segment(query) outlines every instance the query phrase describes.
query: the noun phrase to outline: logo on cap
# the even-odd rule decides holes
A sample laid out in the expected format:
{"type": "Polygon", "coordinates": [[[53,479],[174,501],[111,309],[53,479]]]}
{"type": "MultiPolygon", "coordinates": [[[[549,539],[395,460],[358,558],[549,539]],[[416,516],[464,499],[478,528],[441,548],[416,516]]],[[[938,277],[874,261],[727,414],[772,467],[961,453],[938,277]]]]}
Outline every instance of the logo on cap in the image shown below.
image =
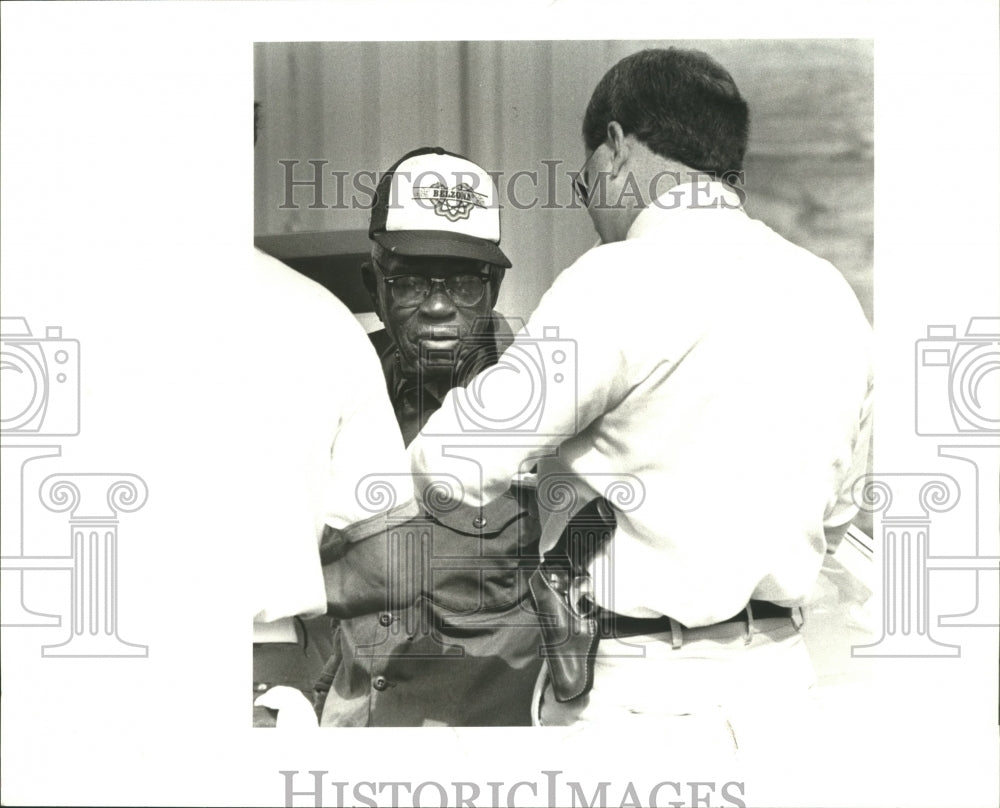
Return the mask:
{"type": "Polygon", "coordinates": [[[446,217],[449,221],[454,222],[460,219],[468,219],[474,207],[486,208],[486,196],[475,191],[472,186],[462,182],[451,189],[440,181],[427,186],[413,187],[413,200],[429,200],[433,206],[435,215],[446,217]]]}

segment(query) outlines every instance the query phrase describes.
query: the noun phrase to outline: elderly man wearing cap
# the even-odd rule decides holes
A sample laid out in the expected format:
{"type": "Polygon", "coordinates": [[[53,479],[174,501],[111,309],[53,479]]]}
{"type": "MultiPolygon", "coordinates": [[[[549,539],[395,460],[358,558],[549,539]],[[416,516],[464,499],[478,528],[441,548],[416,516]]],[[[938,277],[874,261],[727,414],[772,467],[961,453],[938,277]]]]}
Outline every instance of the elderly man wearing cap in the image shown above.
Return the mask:
{"type": "MultiPolygon", "coordinates": [[[[360,550],[387,548],[363,572],[335,560],[327,569],[339,573],[332,587],[332,614],[346,615],[335,631],[333,655],[319,686],[323,726],[489,726],[530,724],[531,691],[541,665],[539,628],[528,599],[527,578],[536,564],[540,530],[531,489],[515,485],[484,509],[463,506],[400,524],[388,524],[385,544],[369,542],[360,550]],[[344,586],[357,590],[361,578],[372,584],[355,598],[344,594],[344,586]]],[[[493,180],[477,164],[438,148],[421,148],[405,155],[383,175],[377,187],[370,221],[371,261],[362,267],[363,278],[385,330],[371,336],[381,358],[390,397],[405,443],[409,443],[452,388],[494,363],[512,335],[494,308],[509,260],[500,249],[500,217],[493,180]]]]}

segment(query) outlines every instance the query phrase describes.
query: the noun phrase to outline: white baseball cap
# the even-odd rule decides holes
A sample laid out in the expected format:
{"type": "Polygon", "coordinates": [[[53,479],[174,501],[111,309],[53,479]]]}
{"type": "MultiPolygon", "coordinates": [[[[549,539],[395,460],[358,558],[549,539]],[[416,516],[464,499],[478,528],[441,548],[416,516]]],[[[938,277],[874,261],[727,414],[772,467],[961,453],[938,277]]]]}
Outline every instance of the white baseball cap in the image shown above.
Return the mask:
{"type": "Polygon", "coordinates": [[[368,236],[392,254],[468,258],[508,268],[512,264],[500,249],[500,213],[494,181],[482,168],[469,160],[438,147],[428,147],[409,152],[380,178],[373,203],[368,236]]]}

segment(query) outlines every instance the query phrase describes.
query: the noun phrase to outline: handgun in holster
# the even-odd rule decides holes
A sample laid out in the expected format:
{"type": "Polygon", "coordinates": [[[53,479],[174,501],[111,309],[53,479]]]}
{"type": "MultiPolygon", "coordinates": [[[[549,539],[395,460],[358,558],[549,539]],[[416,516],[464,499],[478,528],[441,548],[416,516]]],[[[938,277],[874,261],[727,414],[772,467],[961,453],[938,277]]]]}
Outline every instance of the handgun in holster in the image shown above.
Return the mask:
{"type": "Polygon", "coordinates": [[[542,651],[547,663],[553,691],[557,702],[567,702],[584,695],[593,686],[594,664],[599,639],[598,621],[593,615],[592,584],[588,569],[590,563],[614,534],[616,519],[612,507],[602,496],[591,501],[570,519],[554,548],[545,555],[545,559],[529,580],[529,587],[535,607],[543,639],[542,651]]]}

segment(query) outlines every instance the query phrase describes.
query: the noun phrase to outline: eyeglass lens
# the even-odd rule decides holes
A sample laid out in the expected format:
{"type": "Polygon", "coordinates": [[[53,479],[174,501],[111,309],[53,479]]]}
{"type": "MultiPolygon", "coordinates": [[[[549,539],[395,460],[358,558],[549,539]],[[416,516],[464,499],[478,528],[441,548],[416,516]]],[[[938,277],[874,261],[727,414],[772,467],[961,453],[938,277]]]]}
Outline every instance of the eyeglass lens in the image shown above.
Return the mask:
{"type": "Polygon", "coordinates": [[[430,294],[432,283],[436,281],[443,284],[448,294],[457,305],[466,306],[475,305],[481,301],[486,289],[486,280],[480,275],[464,275],[450,276],[441,279],[428,277],[421,275],[407,275],[403,276],[395,276],[386,279],[390,286],[394,302],[401,306],[418,305],[430,294]]]}

